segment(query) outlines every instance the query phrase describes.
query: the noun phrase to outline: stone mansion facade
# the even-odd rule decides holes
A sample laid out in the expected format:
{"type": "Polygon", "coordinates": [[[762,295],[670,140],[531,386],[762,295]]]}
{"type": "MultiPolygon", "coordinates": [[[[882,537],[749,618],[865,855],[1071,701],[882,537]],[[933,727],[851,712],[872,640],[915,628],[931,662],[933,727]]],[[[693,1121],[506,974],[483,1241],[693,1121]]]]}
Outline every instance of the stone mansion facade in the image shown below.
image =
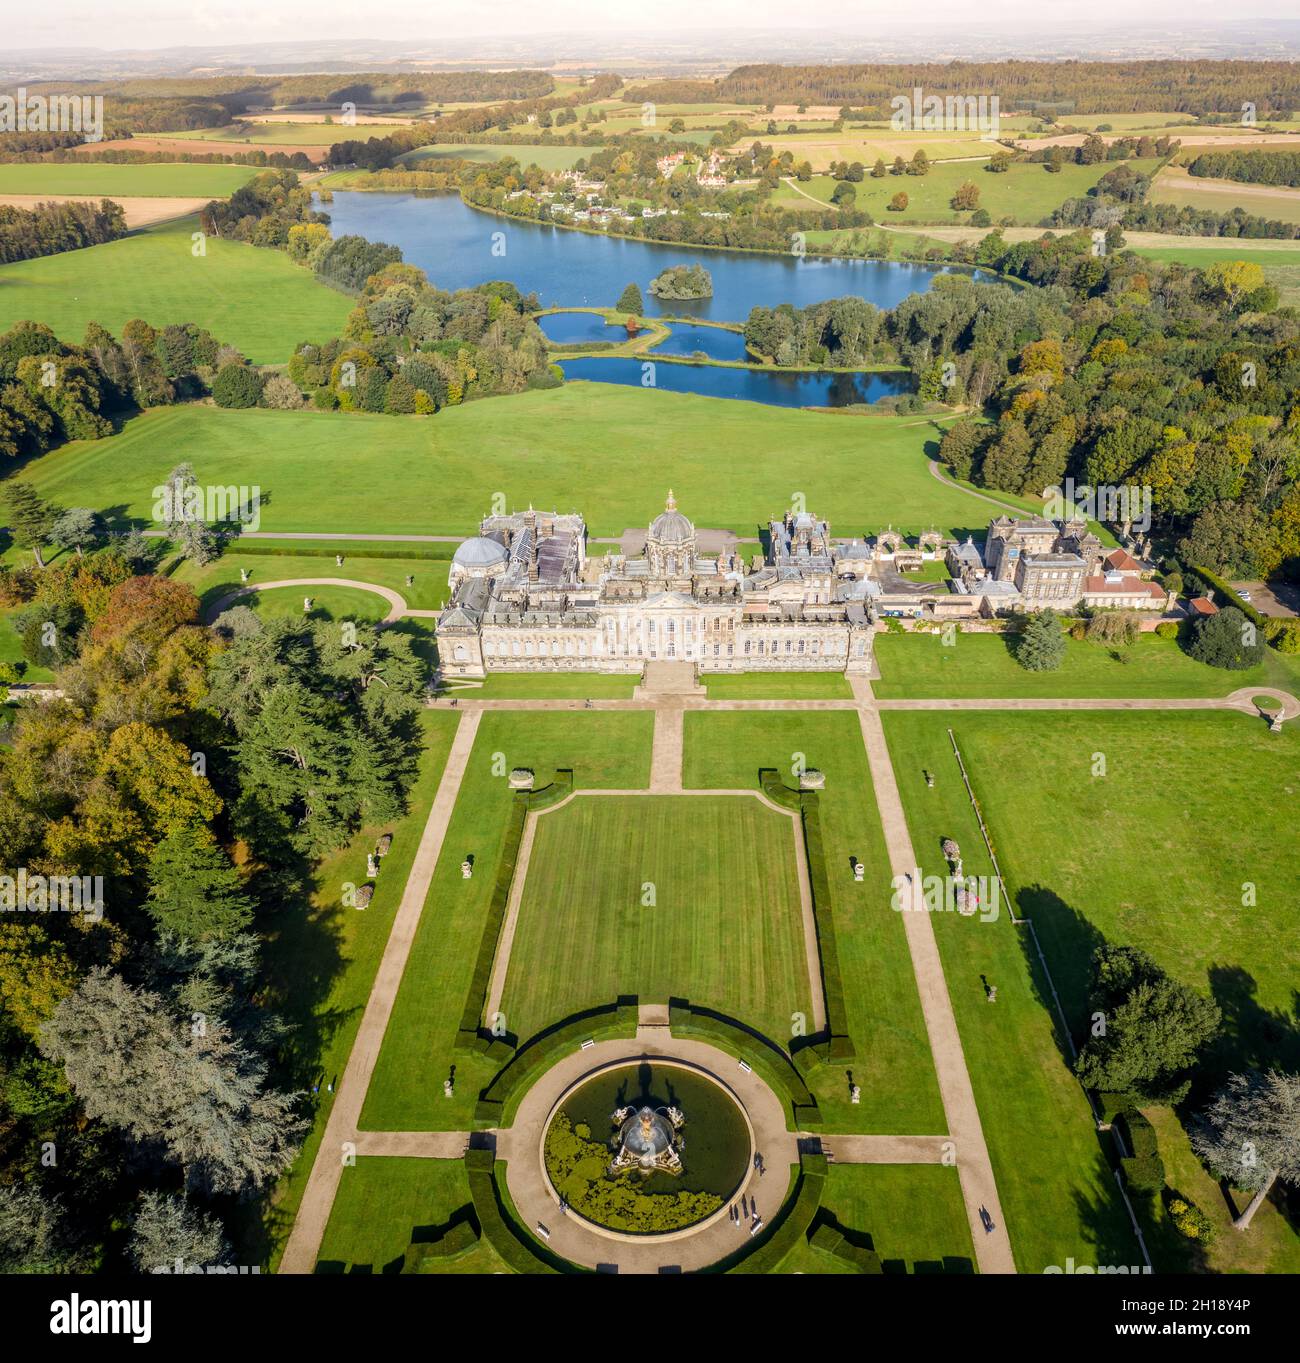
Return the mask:
{"type": "Polygon", "coordinates": [[[810,513],[792,511],[769,523],[766,551],[745,561],[734,545],[713,555],[701,554],[695,527],[678,509],[670,491],[665,510],[650,523],[640,554],[588,555],[586,527],[581,515],[529,511],[485,517],[478,535],[457,547],[449,572],[450,598],[437,624],[440,670],[447,679],[481,679],[490,673],[569,670],[640,674],[648,661],[691,663],[700,672],[789,671],[869,672],[873,665],[873,632],[882,617],[937,621],[962,621],[1050,608],[1066,613],[1082,607],[1163,610],[1169,598],[1124,550],[1108,554],[1084,523],[1000,517],[991,522],[982,548],[928,531],[911,544],[892,528],[867,539],[832,540],[828,523],[810,513]]]}
{"type": "Polygon", "coordinates": [[[708,557],[700,554],[694,525],[679,511],[670,491],[664,511],[649,526],[642,554],[588,556],[585,524],[580,516],[530,511],[484,518],[479,535],[458,547],[450,570],[451,597],[436,626],[441,670],[447,678],[481,678],[494,671],[589,671],[639,673],[652,660],[689,662],[704,672],[767,670],[867,671],[871,668],[873,619],[866,579],[855,573],[839,573],[827,523],[803,512],[770,523],[770,551],[746,564],[733,548],[708,557]]]}

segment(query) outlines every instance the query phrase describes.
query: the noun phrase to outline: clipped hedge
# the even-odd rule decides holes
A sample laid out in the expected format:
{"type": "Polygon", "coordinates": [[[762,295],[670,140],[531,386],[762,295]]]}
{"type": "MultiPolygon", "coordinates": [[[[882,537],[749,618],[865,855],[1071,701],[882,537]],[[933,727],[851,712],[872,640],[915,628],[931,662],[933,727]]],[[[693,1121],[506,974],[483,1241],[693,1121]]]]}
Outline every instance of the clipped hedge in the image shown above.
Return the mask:
{"type": "Polygon", "coordinates": [[[723,1015],[680,999],[669,999],[669,1027],[673,1037],[694,1039],[717,1045],[729,1053],[745,1059],[777,1093],[783,1093],[790,1102],[797,1130],[814,1130],[820,1125],[821,1116],[816,1099],[791,1061],[775,1044],[723,1015]]]}
{"type": "Polygon", "coordinates": [[[828,1220],[817,1226],[810,1239],[810,1243],[816,1248],[834,1256],[853,1266],[857,1272],[865,1274],[883,1274],[883,1269],[879,1254],[849,1242],[839,1228],[828,1220]]]}
{"type": "Polygon", "coordinates": [[[819,792],[791,790],[775,769],[762,769],[759,774],[760,786],[767,798],[784,809],[800,812],[820,958],[826,1016],[827,1045],[811,1044],[799,1050],[801,1068],[806,1071],[820,1063],[853,1059],[857,1051],[847,1028],[845,999],[821,828],[819,792]]]}
{"type": "Polygon", "coordinates": [[[506,913],[527,814],[551,806],[567,796],[572,789],[573,775],[571,770],[558,771],[554,782],[535,791],[518,791],[514,793],[492,897],[456,1039],[456,1050],[484,1052],[494,1059],[503,1056],[511,1043],[505,1038],[487,1035],[481,1031],[498,941],[506,913]]]}
{"type": "Polygon", "coordinates": [[[474,1123],[485,1126],[499,1126],[503,1120],[508,1104],[559,1058],[578,1049],[583,1041],[635,1037],[639,1016],[638,1001],[633,997],[625,997],[609,1007],[568,1020],[530,1040],[521,1047],[481,1092],[474,1110],[474,1123]]]}
{"type": "Polygon", "coordinates": [[[1150,1121],[1136,1108],[1128,1108],[1119,1115],[1118,1122],[1126,1137],[1126,1143],[1131,1153],[1121,1158],[1120,1164],[1128,1186],[1136,1192],[1157,1193],[1165,1184],[1165,1169],[1159,1153],[1156,1133],[1150,1121]]]}
{"type": "Polygon", "coordinates": [[[403,1274],[424,1272],[428,1260],[448,1260],[459,1256],[474,1248],[479,1243],[480,1235],[479,1230],[469,1215],[473,1207],[461,1208],[457,1215],[461,1218],[449,1225],[439,1237],[432,1241],[413,1243],[407,1249],[401,1271],[403,1274]]]}
{"type": "Polygon", "coordinates": [[[800,1176],[795,1198],[787,1204],[781,1220],[752,1252],[738,1251],[713,1269],[739,1274],[764,1274],[777,1271],[784,1260],[807,1234],[820,1208],[828,1169],[828,1161],[823,1154],[803,1153],[800,1158],[800,1176]]]}
{"type": "Polygon", "coordinates": [[[337,548],[311,544],[295,545],[280,545],[237,538],[226,544],[225,552],[244,556],[293,557],[334,557],[341,553],[345,558],[449,561],[459,545],[450,543],[434,545],[413,544],[405,548],[379,548],[361,547],[346,541],[339,541],[337,548]]]}
{"type": "Polygon", "coordinates": [[[475,1214],[484,1236],[501,1259],[515,1272],[523,1274],[555,1274],[559,1269],[543,1259],[538,1251],[522,1238],[505,1216],[498,1199],[494,1151],[472,1148],[465,1153],[466,1172],[475,1214]]]}
{"type": "Polygon", "coordinates": [[[830,1038],[829,1059],[835,1061],[851,1059],[856,1051],[847,1029],[845,996],[838,951],[820,820],[820,804],[817,792],[804,792],[802,802],[803,829],[822,973],[827,1025],[830,1038]]]}
{"type": "Polygon", "coordinates": [[[480,1033],[498,940],[506,911],[528,808],[528,793],[520,791],[512,796],[505,837],[489,909],[468,991],[456,1040],[456,1049],[461,1051],[485,1049],[491,1042],[484,1043],[480,1033]]]}

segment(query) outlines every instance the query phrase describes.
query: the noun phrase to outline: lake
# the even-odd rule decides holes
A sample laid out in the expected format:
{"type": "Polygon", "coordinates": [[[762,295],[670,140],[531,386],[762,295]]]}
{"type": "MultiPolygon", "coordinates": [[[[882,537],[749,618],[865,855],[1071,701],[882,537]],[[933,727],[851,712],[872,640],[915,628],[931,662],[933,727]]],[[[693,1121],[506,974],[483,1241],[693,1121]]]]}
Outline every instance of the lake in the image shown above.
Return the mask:
{"type": "Polygon", "coordinates": [[[759,370],[676,363],[653,363],[653,350],[643,358],[588,358],[559,361],[567,379],[650,387],[673,392],[689,392],[706,396],[744,400],[787,407],[837,407],[874,402],[880,398],[909,391],[912,385],[908,373],[836,373],[759,370]]]}
{"type": "Polygon", "coordinates": [[[453,291],[496,279],[510,280],[525,293],[535,292],[543,306],[614,306],[627,283],[639,284],[648,314],[698,317],[716,321],[745,322],[752,307],[790,303],[797,307],[855,294],[887,310],[912,293],[926,291],[942,267],[871,261],[781,256],[662,245],[513,220],[468,207],[457,194],[338,191],[326,206],[335,236],[353,234],[399,246],[405,260],[422,268],[435,286],[453,291]],[[701,300],[658,300],[648,293],[648,283],[668,265],[701,262],[713,275],[714,297],[701,300]]]}
{"type": "MultiPolygon", "coordinates": [[[[713,360],[740,361],[748,359],[743,334],[718,327],[672,322],[670,335],[646,354],[689,356],[701,353],[713,360]]],[[[547,340],[560,344],[600,342],[619,344],[628,339],[624,325],[607,325],[603,317],[597,314],[573,312],[547,314],[536,319],[547,340]]]]}

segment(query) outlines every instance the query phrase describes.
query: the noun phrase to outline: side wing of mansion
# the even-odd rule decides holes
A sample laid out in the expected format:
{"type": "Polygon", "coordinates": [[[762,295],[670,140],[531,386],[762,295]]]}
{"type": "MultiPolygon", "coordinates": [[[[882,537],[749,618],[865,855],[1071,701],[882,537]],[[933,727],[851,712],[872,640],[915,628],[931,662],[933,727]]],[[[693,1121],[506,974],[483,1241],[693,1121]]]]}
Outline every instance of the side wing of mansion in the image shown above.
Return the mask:
{"type": "MultiPolygon", "coordinates": [[[[695,527],[678,509],[670,491],[664,511],[651,522],[641,554],[588,555],[586,524],[578,514],[527,512],[488,516],[453,556],[449,579],[452,594],[436,625],[441,672],[448,678],[481,678],[493,671],[590,671],[640,673],[648,661],[688,662],[702,672],[767,670],[865,672],[872,668],[872,637],[881,615],[940,620],[968,618],[1053,606],[1059,610],[1093,604],[1164,608],[1165,593],[1133,572],[1119,572],[1082,525],[998,520],[991,524],[983,552],[930,531],[911,547],[892,529],[867,540],[831,541],[828,523],[805,511],[771,521],[766,551],[745,562],[734,546],[711,556],[700,554],[695,527]],[[927,561],[950,574],[946,581],[913,576],[927,561]]],[[[1125,568],[1140,566],[1124,554],[1125,568]]]]}

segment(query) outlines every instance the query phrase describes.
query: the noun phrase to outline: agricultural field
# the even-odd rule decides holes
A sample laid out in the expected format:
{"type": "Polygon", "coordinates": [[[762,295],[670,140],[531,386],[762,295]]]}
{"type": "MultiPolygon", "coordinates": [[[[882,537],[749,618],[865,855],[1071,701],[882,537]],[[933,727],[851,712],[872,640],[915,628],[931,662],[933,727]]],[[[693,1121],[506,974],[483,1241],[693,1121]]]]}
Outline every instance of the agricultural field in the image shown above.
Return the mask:
{"type": "Polygon", "coordinates": [[[0,195],[38,195],[51,200],[71,196],[181,198],[207,197],[213,199],[226,197],[258,173],[257,168],[237,165],[171,164],[144,165],[63,162],[59,163],[21,163],[0,165],[0,195]]]}
{"type": "Polygon", "coordinates": [[[795,861],[792,819],[744,796],[586,796],[538,817],[501,1004],[510,1031],[526,1039],[574,1014],[611,1003],[622,993],[653,1001],[681,997],[742,1019],[782,1045],[788,1040],[791,1013],[812,1017],[812,1000],[795,861]]]}
{"type": "MultiPolygon", "coordinates": [[[[778,156],[785,151],[791,152],[797,162],[808,159],[815,172],[825,172],[833,161],[860,161],[869,168],[877,158],[883,157],[888,165],[897,154],[909,160],[918,149],[924,149],[931,160],[947,160],[961,158],[986,158],[998,149],[996,143],[981,140],[979,132],[961,133],[899,132],[884,128],[835,132],[814,130],[794,134],[780,133],[771,136],[760,130],[759,139],[778,156]]],[[[751,144],[752,136],[732,149],[739,150],[751,144]]]]}
{"type": "MultiPolygon", "coordinates": [[[[810,507],[826,509],[837,535],[873,532],[883,523],[915,532],[933,526],[964,536],[985,526],[994,509],[988,501],[937,481],[928,468],[944,426],[928,418],[831,415],[600,384],[566,383],[561,389],[464,404],[427,418],[303,411],[227,411],[201,406],[156,409],[127,422],[120,434],[101,441],[72,443],[32,463],[21,475],[56,503],[104,508],[116,522],[150,520],[156,487],[176,463],[178,450],[190,451],[200,480],[262,489],[262,531],[470,535],[498,489],[510,504],[583,510],[592,536],[616,535],[644,523],[663,495],[647,488],[644,450],[621,437],[627,430],[653,432],[656,478],[675,493],[696,523],[753,537],[801,489],[810,507]]],[[[347,307],[347,300],[321,288],[277,253],[235,246],[272,270],[347,307]]],[[[230,298],[208,303],[220,316],[190,315],[236,345],[242,341],[230,298]]],[[[274,322],[283,355],[291,347],[283,317],[257,323],[260,334],[274,322]]],[[[335,325],[295,328],[294,339],[338,334],[335,325]]],[[[102,307],[87,313],[111,322],[102,307]]]]}
{"type": "MultiPolygon", "coordinates": [[[[868,212],[880,223],[887,226],[912,223],[963,223],[970,215],[952,210],[950,201],[960,185],[969,180],[980,190],[979,206],[987,211],[995,223],[1007,217],[1026,227],[1043,223],[1064,200],[1083,196],[1110,167],[1105,164],[1089,166],[1065,165],[1059,174],[1049,174],[1043,164],[1013,163],[1005,173],[989,174],[980,161],[937,163],[926,176],[888,175],[877,180],[868,174],[856,185],[855,209],[868,212]],[[899,213],[887,209],[891,199],[900,191],[908,195],[908,207],[899,213]]],[[[808,195],[827,205],[837,182],[828,176],[815,176],[809,183],[786,183],[774,195],[775,201],[790,207],[806,206],[808,195]]],[[[1155,162],[1132,162],[1135,167],[1154,166],[1155,162]]]]}
{"type": "Polygon", "coordinates": [[[1180,168],[1168,165],[1156,178],[1149,196],[1153,202],[1224,213],[1238,206],[1253,215],[1284,222],[1300,224],[1300,190],[1191,176],[1180,168]]]}
{"type": "Polygon", "coordinates": [[[290,150],[300,147],[327,146],[337,142],[384,136],[384,127],[372,125],[351,125],[320,120],[299,122],[261,122],[237,123],[215,128],[205,128],[166,133],[165,137],[192,143],[239,144],[253,144],[263,148],[290,150]]]}
{"type": "MultiPolygon", "coordinates": [[[[0,266],[0,331],[28,318],[47,324],[63,339],[80,343],[89,322],[96,321],[116,334],[133,317],[159,326],[191,321],[210,330],[219,341],[234,345],[256,364],[284,364],[298,341],[339,335],[353,304],[348,297],[324,285],[281,252],[218,239],[207,240],[203,256],[193,254],[197,218],[179,219],[107,244],[0,266]]],[[[116,495],[103,505],[115,505],[121,498],[116,495]]]]}

